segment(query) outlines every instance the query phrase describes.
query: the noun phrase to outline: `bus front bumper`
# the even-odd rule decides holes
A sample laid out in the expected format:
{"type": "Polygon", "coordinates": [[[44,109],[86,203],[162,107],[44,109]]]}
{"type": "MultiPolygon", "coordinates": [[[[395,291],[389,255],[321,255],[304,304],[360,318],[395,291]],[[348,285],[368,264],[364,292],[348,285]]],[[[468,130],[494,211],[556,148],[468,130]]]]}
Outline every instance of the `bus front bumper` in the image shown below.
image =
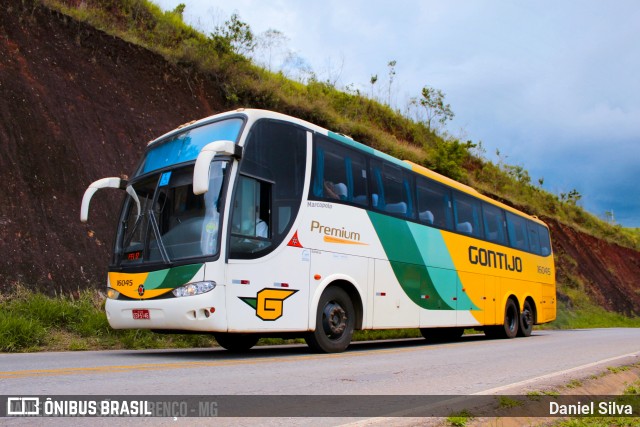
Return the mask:
{"type": "Polygon", "coordinates": [[[186,331],[217,332],[227,332],[227,319],[225,305],[225,286],[219,286],[211,291],[201,295],[163,299],[135,300],[121,300],[107,299],[105,307],[107,318],[111,327],[115,329],[144,329],[186,331]]]}

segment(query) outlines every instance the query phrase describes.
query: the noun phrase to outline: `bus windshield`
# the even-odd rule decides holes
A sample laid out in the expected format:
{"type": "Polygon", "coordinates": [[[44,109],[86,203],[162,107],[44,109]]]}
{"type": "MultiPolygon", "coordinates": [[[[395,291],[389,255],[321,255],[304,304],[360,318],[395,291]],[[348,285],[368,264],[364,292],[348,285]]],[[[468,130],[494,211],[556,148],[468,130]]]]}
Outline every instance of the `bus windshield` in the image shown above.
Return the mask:
{"type": "Polygon", "coordinates": [[[242,118],[234,118],[206,124],[198,127],[189,129],[165,140],[152,144],[147,152],[134,176],[136,177],[170,166],[195,160],[203,147],[212,142],[220,140],[228,140],[236,142],[242,126],[244,122],[242,118]]]}
{"type": "Polygon", "coordinates": [[[175,169],[147,175],[131,184],[140,202],[140,215],[133,197],[127,196],[118,232],[114,257],[114,264],[121,266],[134,266],[146,263],[162,263],[168,265],[180,260],[213,256],[217,254],[222,203],[221,203],[228,161],[213,161],[210,167],[210,182],[209,191],[203,195],[194,196],[192,185],[193,165],[184,166],[175,169]]]}

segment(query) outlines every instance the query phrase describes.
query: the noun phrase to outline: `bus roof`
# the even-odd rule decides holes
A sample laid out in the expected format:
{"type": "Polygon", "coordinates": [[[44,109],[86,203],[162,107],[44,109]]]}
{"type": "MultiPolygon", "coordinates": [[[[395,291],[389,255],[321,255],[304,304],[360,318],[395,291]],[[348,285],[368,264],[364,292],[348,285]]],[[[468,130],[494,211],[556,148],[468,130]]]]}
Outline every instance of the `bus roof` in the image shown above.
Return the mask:
{"type": "Polygon", "coordinates": [[[148,147],[175,134],[227,117],[243,115],[248,119],[249,125],[260,119],[273,119],[287,121],[301,126],[328,137],[338,142],[410,170],[462,192],[473,196],[486,202],[500,207],[515,214],[526,217],[542,225],[547,225],[538,218],[527,214],[484,195],[480,193],[475,189],[429,169],[423,166],[408,160],[401,160],[357,141],[345,135],[328,130],[322,127],[298,118],[269,110],[240,108],[235,110],[214,115],[198,120],[188,122],[165,134],[149,142],[148,147]]]}

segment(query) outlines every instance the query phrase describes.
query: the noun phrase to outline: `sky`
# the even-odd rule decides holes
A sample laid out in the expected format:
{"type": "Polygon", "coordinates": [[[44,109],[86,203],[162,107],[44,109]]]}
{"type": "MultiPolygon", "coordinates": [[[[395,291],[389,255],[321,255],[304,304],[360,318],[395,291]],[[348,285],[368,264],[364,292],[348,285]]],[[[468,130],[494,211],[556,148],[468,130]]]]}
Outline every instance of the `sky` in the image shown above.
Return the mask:
{"type": "Polygon", "coordinates": [[[304,69],[312,69],[319,79],[335,82],[337,86],[375,97],[404,112],[411,97],[420,97],[423,86],[441,89],[455,116],[442,131],[465,141],[482,142],[485,159],[525,167],[535,184],[542,177],[544,189],[558,195],[576,189],[583,197],[578,203],[594,215],[604,218],[606,212],[613,212],[615,222],[627,227],[640,227],[640,2],[633,0],[524,0],[520,1],[494,0],[384,0],[231,0],[152,0],[164,10],[172,10],[180,3],[185,3],[184,21],[208,34],[235,13],[259,36],[270,30],[280,31],[282,44],[257,50],[256,59],[271,70],[282,70],[291,77],[304,78],[304,69]],[[389,91],[389,61],[396,61],[395,74],[389,91]],[[371,76],[378,75],[378,82],[372,87],[371,76]]]}

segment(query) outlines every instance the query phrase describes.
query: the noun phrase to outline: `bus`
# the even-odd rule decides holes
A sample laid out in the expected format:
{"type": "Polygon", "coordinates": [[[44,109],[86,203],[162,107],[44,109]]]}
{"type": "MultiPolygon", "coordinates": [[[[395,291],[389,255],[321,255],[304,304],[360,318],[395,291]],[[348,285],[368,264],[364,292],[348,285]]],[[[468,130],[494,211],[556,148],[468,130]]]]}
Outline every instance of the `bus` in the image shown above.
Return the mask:
{"type": "Polygon", "coordinates": [[[108,272],[106,313],[110,326],[116,329],[146,329],[162,332],[211,332],[220,346],[233,351],[249,350],[262,337],[303,337],[313,352],[342,352],[349,346],[354,330],[418,328],[426,339],[436,341],[460,338],[465,328],[480,330],[490,337],[530,336],[533,325],[553,321],[556,315],[555,270],[549,231],[543,221],[486,197],[469,187],[412,162],[397,159],[347,137],[293,117],[265,110],[240,109],[192,122],[151,141],[131,179],[105,178],[90,184],[82,199],[81,220],[87,222],[90,200],[98,189],[115,188],[125,192],[108,272]]]}

